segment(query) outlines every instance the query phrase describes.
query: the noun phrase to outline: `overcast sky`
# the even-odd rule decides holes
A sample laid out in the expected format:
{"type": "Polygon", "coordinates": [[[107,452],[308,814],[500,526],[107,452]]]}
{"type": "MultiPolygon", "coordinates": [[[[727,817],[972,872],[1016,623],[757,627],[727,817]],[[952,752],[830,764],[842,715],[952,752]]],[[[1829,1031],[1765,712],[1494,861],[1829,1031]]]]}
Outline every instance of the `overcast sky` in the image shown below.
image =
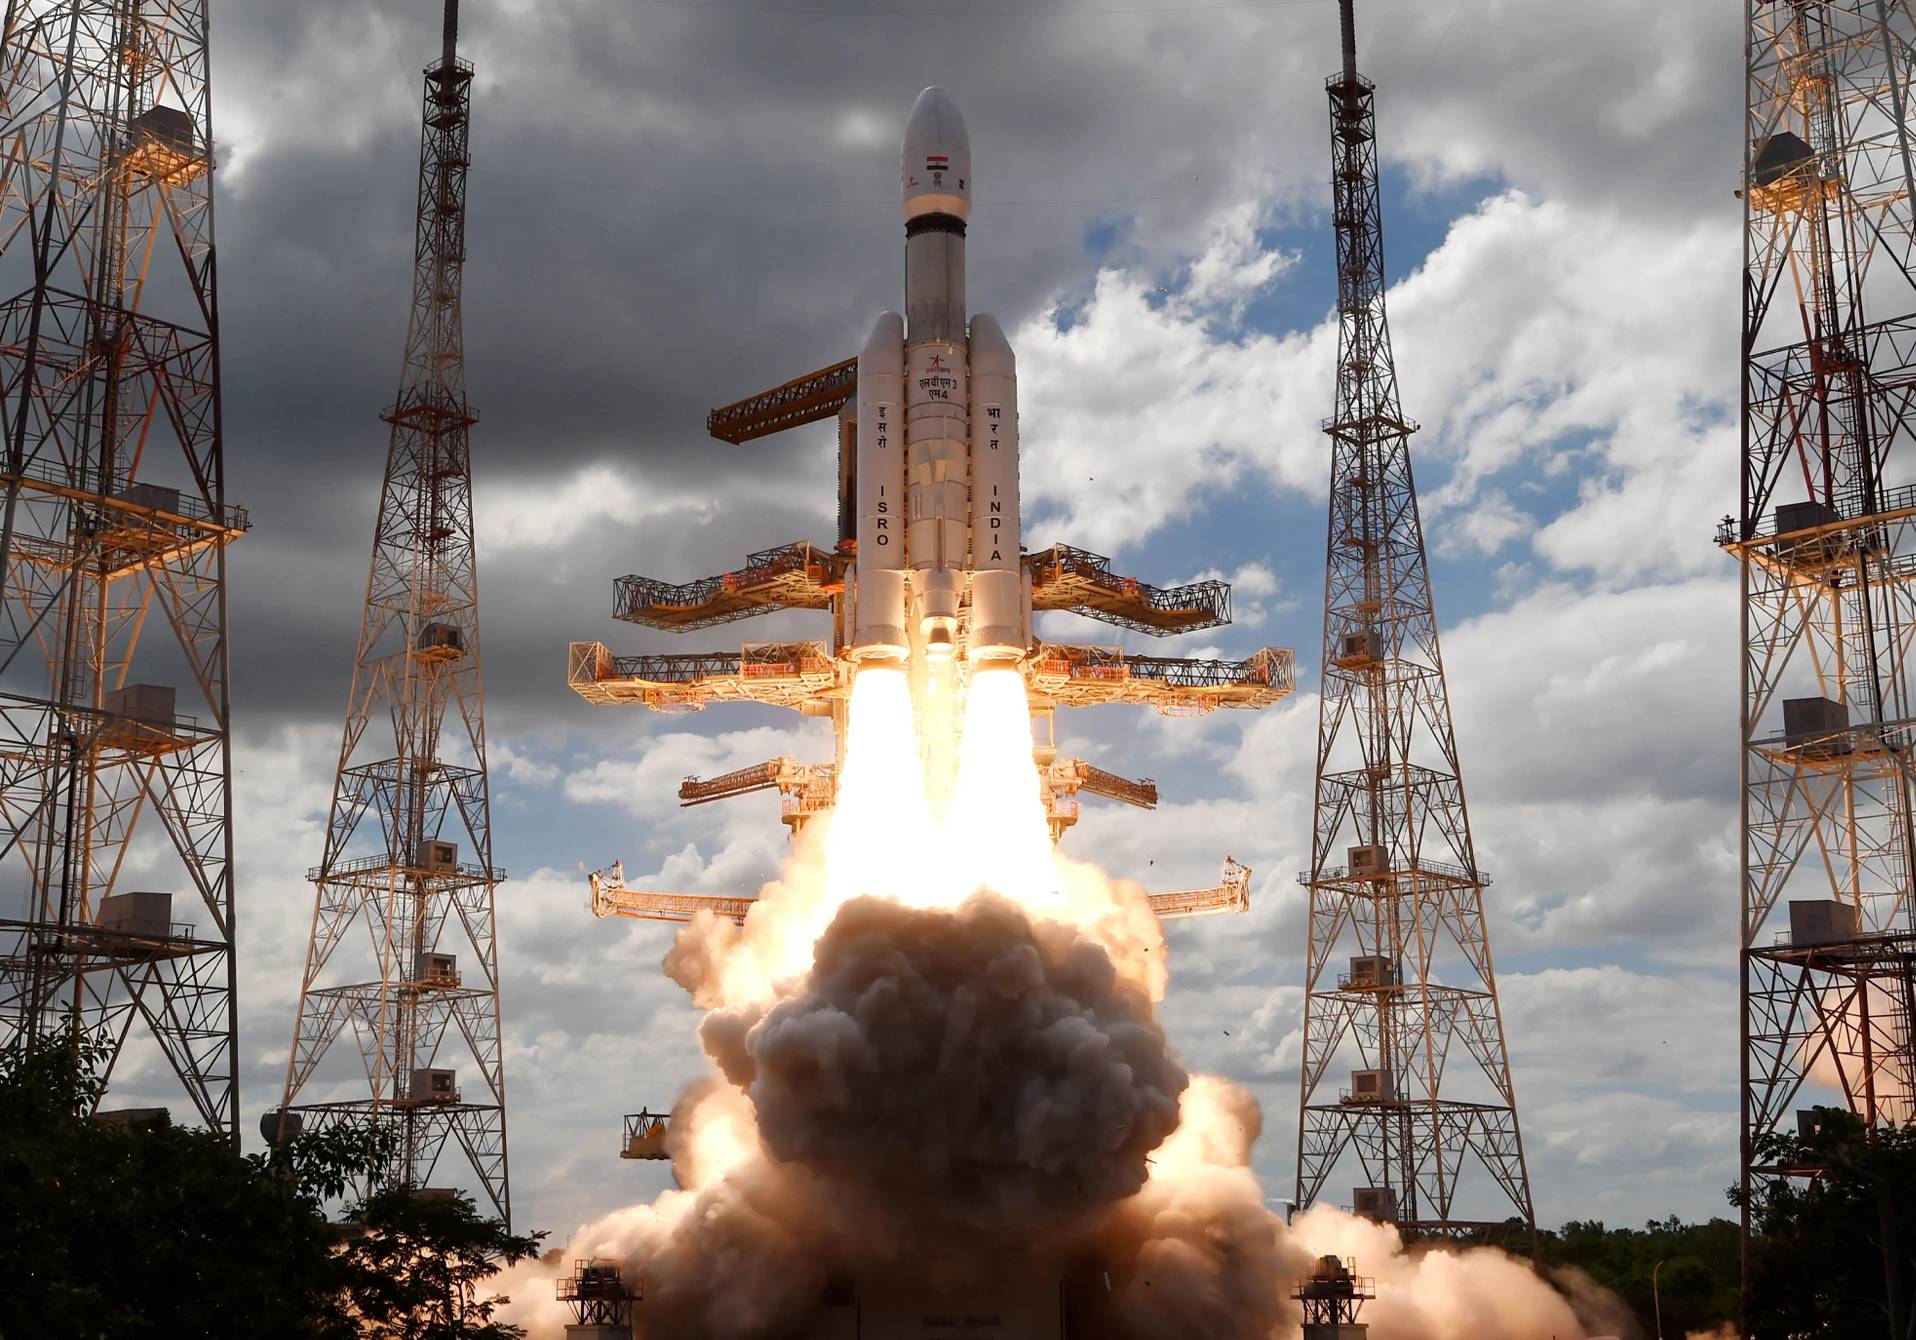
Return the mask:
{"type": "MultiPolygon", "coordinates": [[[[611,579],[632,570],[681,580],[734,567],[750,549],[833,534],[832,434],[823,426],[736,448],[703,437],[706,409],[853,353],[876,310],[901,302],[896,141],[920,87],[948,86],[971,126],[978,202],[970,233],[970,301],[1004,321],[1021,364],[1029,544],[1081,543],[1153,582],[1219,573],[1237,582],[1238,626],[1154,646],[1173,654],[1297,647],[1301,691],[1272,712],[1177,721],[1110,708],[1060,718],[1060,744],[1112,770],[1157,778],[1167,801],[1152,817],[1088,806],[1068,850],[1160,889],[1209,882],[1226,850],[1257,868],[1252,914],[1174,926],[1169,1018],[1186,1061],[1250,1085],[1267,1109],[1258,1163],[1272,1197],[1291,1194],[1315,697],[1334,342],[1325,75],[1337,62],[1334,0],[1121,0],[910,7],[901,0],[465,0],[463,51],[475,64],[466,326],[498,861],[515,1219],[555,1231],[657,1190],[659,1169],[615,1161],[621,1112],[665,1105],[700,1069],[691,1008],[657,971],[670,928],[591,919],[576,866],[617,857],[652,887],[749,892],[775,868],[784,834],[769,797],[679,812],[677,780],[786,753],[827,758],[828,731],[761,708],[668,719],[582,705],[564,689],[565,643],[599,637],[624,652],[682,644],[611,621],[611,579]]],[[[1540,1220],[1718,1214],[1735,1169],[1735,582],[1710,533],[1733,499],[1741,40],[1735,7],[1629,0],[1598,6],[1491,0],[1359,0],[1361,67],[1378,82],[1392,325],[1424,502],[1448,670],[1540,1220]]],[[[214,95],[229,488],[256,526],[231,554],[245,1126],[278,1097],[352,650],[408,299],[420,68],[437,49],[437,0],[216,3],[214,95]]],[[[684,649],[824,630],[790,615],[690,636],[684,649]]],[[[1114,641],[1111,630],[1054,618],[1052,636],[1114,641]]]]}

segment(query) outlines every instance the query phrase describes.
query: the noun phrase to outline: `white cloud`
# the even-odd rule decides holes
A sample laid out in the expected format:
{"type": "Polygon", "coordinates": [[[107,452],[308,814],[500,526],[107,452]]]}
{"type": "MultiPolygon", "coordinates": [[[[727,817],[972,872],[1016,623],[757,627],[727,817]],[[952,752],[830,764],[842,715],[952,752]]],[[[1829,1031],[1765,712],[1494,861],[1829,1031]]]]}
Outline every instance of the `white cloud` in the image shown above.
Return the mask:
{"type": "Polygon", "coordinates": [[[1534,519],[1518,508],[1501,489],[1487,489],[1476,498],[1465,515],[1443,529],[1435,549],[1439,553],[1452,558],[1467,555],[1492,557],[1515,540],[1532,532],[1535,527],[1534,519]]]}
{"type": "Polygon", "coordinates": [[[488,766],[491,774],[513,782],[536,787],[546,786],[557,780],[561,770],[554,764],[541,761],[529,753],[520,751],[504,740],[495,739],[488,742],[488,766]]]}
{"type": "MultiPolygon", "coordinates": [[[[679,731],[650,736],[634,755],[604,758],[565,777],[564,796],[573,803],[614,804],[640,818],[679,820],[677,793],[681,780],[691,776],[709,777],[782,756],[793,756],[805,761],[818,761],[821,741],[829,749],[829,730],[811,722],[811,729],[762,727],[705,735],[679,731]]],[[[702,807],[708,814],[719,807],[702,807]]]]}
{"type": "Polygon", "coordinates": [[[486,537],[488,551],[528,554],[564,549],[597,530],[613,524],[623,529],[649,517],[690,514],[700,521],[709,521],[719,512],[715,496],[693,497],[640,480],[633,472],[601,463],[582,468],[565,477],[541,475],[480,484],[475,493],[475,528],[486,537]]]}
{"type": "MultiPolygon", "coordinates": [[[[1718,558],[1708,543],[1709,519],[1733,486],[1724,428],[1733,388],[1720,371],[1733,363],[1735,288],[1713,263],[1735,239],[1728,219],[1672,224],[1504,192],[1453,223],[1440,246],[1388,294],[1406,412],[1427,424],[1416,450],[1451,470],[1423,486],[1430,541],[1441,552],[1494,554],[1538,528],[1538,520],[1510,496],[1518,472],[1560,477],[1575,458],[1580,495],[1563,515],[1543,522],[1537,548],[1554,565],[1609,577],[1708,571],[1718,558]],[[1671,342],[1669,332],[1695,329],[1702,337],[1671,342]]],[[[1240,211],[1220,213],[1202,260],[1163,298],[1145,268],[1104,268],[1081,306],[1058,304],[1017,331],[1027,428],[1025,485],[1035,523],[1090,546],[1120,552],[1249,478],[1313,497],[1323,491],[1323,450],[1317,424],[1331,400],[1336,329],[1330,316],[1306,330],[1275,336],[1212,320],[1216,306],[1275,281],[1292,259],[1259,242],[1240,211]]]]}
{"type": "MultiPolygon", "coordinates": [[[[1274,570],[1265,562],[1249,562],[1229,573],[1217,568],[1209,568],[1187,579],[1191,583],[1214,580],[1226,581],[1231,587],[1231,623],[1239,627],[1257,627],[1263,625],[1272,610],[1294,608],[1297,602],[1292,599],[1277,600],[1283,584],[1274,570]]],[[[1199,653],[1187,650],[1182,654],[1195,655],[1199,653]]]]}

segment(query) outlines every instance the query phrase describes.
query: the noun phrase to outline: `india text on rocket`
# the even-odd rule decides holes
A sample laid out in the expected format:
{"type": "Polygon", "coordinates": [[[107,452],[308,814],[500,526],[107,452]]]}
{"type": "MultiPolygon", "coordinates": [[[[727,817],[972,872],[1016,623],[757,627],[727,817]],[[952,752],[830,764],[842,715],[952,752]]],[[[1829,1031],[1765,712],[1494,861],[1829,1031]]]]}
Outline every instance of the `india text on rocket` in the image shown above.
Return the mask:
{"type": "MultiPolygon", "coordinates": [[[[1129,701],[1179,715],[1269,705],[1292,691],[1292,652],[1268,647],[1241,661],[1138,655],[1117,646],[1051,643],[1034,637],[1033,611],[1071,611],[1144,634],[1165,637],[1229,623],[1229,587],[1215,580],[1161,588],[1115,573],[1104,556],[1061,543],[1034,553],[1023,547],[1017,361],[1002,326],[989,315],[967,316],[966,240],[975,198],[970,142],[957,104],[936,86],[920,94],[907,121],[900,171],[905,250],[904,312],[880,312],[857,355],[711,413],[708,431],[735,445],[829,418],[838,424],[839,536],[831,546],[798,541],[758,551],[732,572],[683,584],[632,575],[618,580],[616,617],[651,628],[690,632],[785,608],[830,612],[830,640],[760,642],[717,653],[619,656],[596,640],[571,644],[568,681],[594,704],[638,703],[663,712],[694,712],[715,701],[758,701],[834,719],[842,755],[849,685],[862,666],[889,665],[908,669],[922,722],[928,694],[963,696],[971,675],[988,668],[1015,668],[1026,681],[1054,835],[1075,821],[1080,792],[1151,807],[1157,789],[1057,755],[1051,743],[1055,708],[1129,701]]],[[[775,788],[794,831],[831,805],[838,761],[810,765],[787,757],[708,780],[688,779],[680,796],[687,805],[775,788]]],[[[752,901],[627,891],[610,870],[594,880],[596,911],[680,920],[705,907],[740,917],[752,901]]],[[[1232,862],[1215,889],[1153,896],[1165,915],[1243,904],[1244,872],[1232,862]]],[[[927,781],[950,761],[927,744],[927,781]]]]}
{"type": "Polygon", "coordinates": [[[935,86],[921,93],[909,117],[900,164],[906,246],[905,316],[881,313],[857,361],[857,518],[852,657],[951,656],[959,636],[960,614],[969,596],[969,658],[1016,663],[1030,646],[1030,596],[1019,559],[1016,366],[998,322],[985,314],[966,322],[965,239],[971,208],[970,146],[962,118],[948,94],[935,86]]]}

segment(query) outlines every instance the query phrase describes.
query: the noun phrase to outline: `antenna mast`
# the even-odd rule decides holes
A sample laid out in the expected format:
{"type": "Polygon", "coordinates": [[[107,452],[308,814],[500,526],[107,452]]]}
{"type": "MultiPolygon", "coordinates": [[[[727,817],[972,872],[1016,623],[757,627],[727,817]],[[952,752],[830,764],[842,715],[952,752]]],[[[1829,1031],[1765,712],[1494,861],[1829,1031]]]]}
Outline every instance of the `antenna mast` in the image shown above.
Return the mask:
{"type": "Polygon", "coordinates": [[[315,915],[282,1106],[262,1123],[274,1139],[305,1126],[347,1123],[392,1127],[401,1137],[400,1182],[426,1185],[449,1136],[468,1160],[485,1199],[510,1224],[494,889],[505,877],[492,861],[468,434],[476,419],[464,397],[461,304],[471,68],[456,55],[457,0],[446,0],[442,56],[426,69],[412,311],[399,394],[384,416],[391,433],[364,612],[324,854],[314,871],[315,915]],[[353,1073],[364,1096],[337,1097],[344,1085],[321,1086],[316,1074],[331,1045],[349,1024],[364,1065],[353,1073]]]}
{"type": "Polygon", "coordinates": [[[1507,1213],[1471,1218],[1455,1202],[1466,1154],[1487,1170],[1513,1212],[1534,1236],[1534,1219],[1482,905],[1485,878],[1477,868],[1459,771],[1409,449],[1413,425],[1401,412],[1387,323],[1372,83],[1357,73],[1352,5],[1341,5],[1343,71],[1329,80],[1340,335],[1336,414],[1324,425],[1332,443],[1323,666],[1310,900],[1296,1202],[1314,1204],[1343,1156],[1355,1150],[1366,1183],[1353,1196],[1358,1211],[1416,1233],[1452,1236],[1504,1230],[1507,1213]],[[1445,1074],[1453,1040],[1477,1063],[1469,1075],[1445,1074]],[[1346,1089],[1338,1091],[1331,1067],[1354,1060],[1346,1089]],[[1329,971],[1339,947],[1353,951],[1346,973],[1329,971]]]}

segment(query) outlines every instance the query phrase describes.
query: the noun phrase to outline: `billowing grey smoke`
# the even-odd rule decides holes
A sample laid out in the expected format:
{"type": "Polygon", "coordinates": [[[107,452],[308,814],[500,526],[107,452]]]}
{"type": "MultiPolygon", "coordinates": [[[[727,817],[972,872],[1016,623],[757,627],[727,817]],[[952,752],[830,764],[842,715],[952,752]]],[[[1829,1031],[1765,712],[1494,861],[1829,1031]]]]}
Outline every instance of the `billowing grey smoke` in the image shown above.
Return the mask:
{"type": "Polygon", "coordinates": [[[919,910],[871,897],[846,903],[816,946],[813,968],[791,995],[763,1011],[715,1010],[700,1029],[704,1044],[727,1078],[750,1096],[768,1153],[821,1176],[877,1234],[944,1243],[955,1234],[986,1235],[1001,1249],[1014,1237],[1045,1240],[1144,1185],[1147,1157],[1178,1125],[1178,1097],[1188,1084],[1142,991],[1120,978],[1104,950],[1061,923],[1032,920],[1005,899],[981,894],[952,912],[919,910]]]}
{"type": "MultiPolygon", "coordinates": [[[[806,969],[783,980],[753,969],[751,994],[724,985],[753,947],[753,932],[705,918],[685,929],[665,966],[710,1011],[700,1037],[721,1073],[689,1090],[674,1111],[669,1147],[681,1188],[582,1229],[563,1257],[612,1257],[643,1296],[633,1313],[643,1340],[789,1340],[816,1334],[830,1300],[855,1284],[860,1305],[932,1316],[944,1298],[1034,1317],[1064,1295],[1078,1335],[1105,1340],[1281,1340],[1298,1332],[1289,1288],[1321,1253],[1356,1258],[1381,1288],[1367,1315],[1375,1340],[1558,1340],[1587,1333],[1576,1312],[1521,1262],[1492,1251],[1406,1253],[1394,1230],[1320,1205],[1290,1230],[1268,1212],[1248,1161],[1261,1121],[1251,1096],[1218,1078],[1187,1075],[1170,1053],[1147,987],[1162,953],[1131,939],[1036,915],[998,896],[980,893],[954,908],[919,909],[875,897],[845,902],[815,942],[806,969]]],[[[502,1280],[535,1338],[558,1340],[566,1315],[548,1280],[502,1280]]]]}

